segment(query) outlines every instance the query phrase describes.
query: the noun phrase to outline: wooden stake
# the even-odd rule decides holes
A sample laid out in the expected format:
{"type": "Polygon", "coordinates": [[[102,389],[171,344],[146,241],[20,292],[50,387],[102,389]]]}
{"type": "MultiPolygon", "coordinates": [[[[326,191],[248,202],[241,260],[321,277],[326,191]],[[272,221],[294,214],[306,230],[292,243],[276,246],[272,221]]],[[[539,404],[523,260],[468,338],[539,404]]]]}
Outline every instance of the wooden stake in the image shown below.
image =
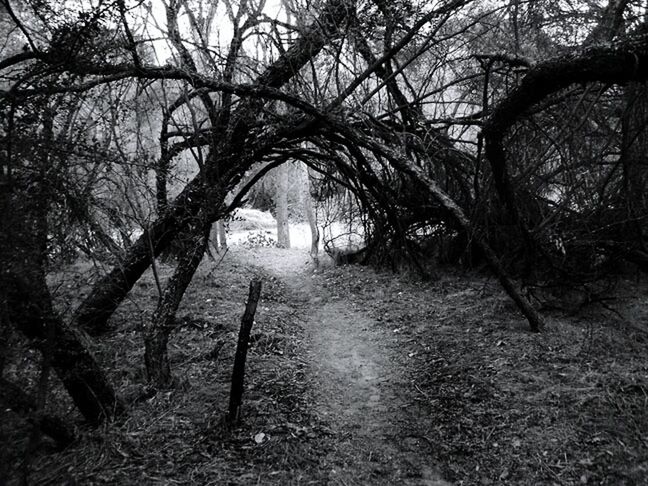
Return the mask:
{"type": "Polygon", "coordinates": [[[228,416],[228,420],[230,424],[239,422],[240,408],[244,386],[245,365],[250,335],[258,302],[261,294],[262,282],[259,280],[251,280],[249,288],[249,295],[245,311],[242,317],[234,363],[231,386],[228,416]]]}

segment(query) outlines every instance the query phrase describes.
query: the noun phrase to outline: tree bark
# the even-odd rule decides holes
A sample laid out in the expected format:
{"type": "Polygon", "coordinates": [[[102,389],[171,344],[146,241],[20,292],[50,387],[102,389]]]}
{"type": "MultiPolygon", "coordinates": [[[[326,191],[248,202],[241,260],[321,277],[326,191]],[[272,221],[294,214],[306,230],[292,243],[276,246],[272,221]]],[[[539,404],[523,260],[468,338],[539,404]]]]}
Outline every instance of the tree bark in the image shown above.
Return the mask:
{"type": "Polygon", "coordinates": [[[65,422],[59,417],[48,414],[35,414],[38,408],[36,399],[28,394],[19,386],[5,379],[0,377],[0,403],[5,407],[9,408],[18,414],[23,416],[27,419],[34,422],[41,432],[49,436],[57,442],[60,447],[66,447],[75,441],[75,435],[71,426],[65,422]]]}
{"type": "Polygon", "coordinates": [[[275,198],[275,204],[277,227],[277,246],[280,248],[290,248],[290,228],[288,219],[289,213],[288,208],[289,172],[290,167],[285,163],[280,166],[277,170],[277,180],[275,198]]]}
{"type": "Polygon", "coordinates": [[[302,205],[305,217],[309,225],[311,236],[311,242],[310,255],[316,265],[319,265],[319,249],[320,235],[317,223],[317,219],[313,202],[311,195],[311,185],[308,167],[304,165],[303,176],[304,180],[302,186],[301,193],[302,205]]]}
{"type": "Polygon", "coordinates": [[[150,325],[145,333],[145,363],[149,381],[158,388],[167,388],[174,385],[169,362],[167,345],[169,335],[175,325],[175,316],[185,292],[193,277],[196,270],[206,251],[209,239],[210,225],[208,224],[190,236],[191,242],[188,250],[180,259],[173,275],[168,282],[160,301],[152,317],[150,325]]]}
{"type": "Polygon", "coordinates": [[[228,248],[226,228],[223,220],[216,221],[216,229],[218,240],[218,247],[219,253],[224,253],[228,248]]]}
{"type": "Polygon", "coordinates": [[[250,335],[258,302],[261,294],[262,284],[261,280],[251,280],[249,288],[249,295],[245,311],[242,317],[239,333],[232,376],[232,380],[228,414],[228,422],[233,423],[239,422],[240,417],[240,409],[244,387],[245,366],[250,335]]]}

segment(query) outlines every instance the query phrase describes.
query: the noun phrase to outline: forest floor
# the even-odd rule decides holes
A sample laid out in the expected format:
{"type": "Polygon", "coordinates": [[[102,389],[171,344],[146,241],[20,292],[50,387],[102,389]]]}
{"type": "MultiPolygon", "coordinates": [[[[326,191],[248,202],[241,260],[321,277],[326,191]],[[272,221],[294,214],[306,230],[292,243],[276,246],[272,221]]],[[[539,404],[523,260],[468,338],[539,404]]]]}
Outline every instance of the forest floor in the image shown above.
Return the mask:
{"type": "MultiPolygon", "coordinates": [[[[151,274],[142,279],[113,318],[114,332],[91,346],[121,395],[131,403],[126,420],[94,430],[82,426],[66,396],[54,382],[49,409],[78,424],[79,442],[60,452],[45,443],[28,457],[23,456],[25,429],[5,410],[0,417],[0,437],[10,450],[3,455],[13,461],[10,484],[27,471],[29,484],[59,484],[368,485],[493,485],[648,484],[648,304],[646,284],[619,280],[614,300],[580,309],[578,313],[546,312],[548,328],[538,335],[527,332],[526,323],[492,278],[474,273],[439,270],[436,280],[423,282],[411,277],[354,266],[315,268],[304,250],[234,247],[221,262],[204,261],[179,312],[179,327],[170,338],[170,354],[177,387],[146,397],[141,331],[157,299],[157,290],[151,274]],[[241,423],[232,429],[224,425],[236,337],[250,278],[262,278],[264,286],[251,338],[241,423]]],[[[62,313],[69,312],[88,290],[94,270],[79,263],[64,279],[51,281],[62,313]]],[[[36,367],[17,343],[9,374],[29,385],[36,381],[36,367]]],[[[158,268],[163,279],[171,273],[171,265],[158,268]]]]}

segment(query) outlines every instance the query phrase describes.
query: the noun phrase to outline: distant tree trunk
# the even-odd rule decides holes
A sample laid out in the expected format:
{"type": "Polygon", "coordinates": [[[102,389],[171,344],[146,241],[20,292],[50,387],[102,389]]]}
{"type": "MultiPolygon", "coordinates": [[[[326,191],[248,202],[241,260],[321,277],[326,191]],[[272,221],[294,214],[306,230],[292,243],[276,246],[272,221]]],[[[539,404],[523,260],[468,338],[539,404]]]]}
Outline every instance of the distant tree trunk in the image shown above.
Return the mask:
{"type": "Polygon", "coordinates": [[[646,249],[646,230],[648,211],[648,83],[629,83],[625,88],[625,110],[622,120],[622,147],[621,158],[623,166],[625,197],[630,226],[630,230],[640,243],[642,249],[646,249]]]}
{"type": "Polygon", "coordinates": [[[228,248],[226,231],[225,224],[223,220],[216,221],[216,229],[218,240],[218,247],[219,253],[224,253],[228,248]]]}
{"type": "Polygon", "coordinates": [[[276,216],[277,224],[277,246],[280,248],[290,248],[290,237],[288,217],[288,201],[289,179],[289,171],[290,167],[285,163],[278,168],[277,181],[277,185],[275,197],[276,216]]]}
{"type": "Polygon", "coordinates": [[[318,256],[319,252],[319,246],[320,236],[313,202],[310,189],[311,187],[309,174],[307,166],[304,166],[304,181],[302,185],[301,192],[302,205],[304,213],[309,225],[311,234],[311,244],[310,255],[317,266],[319,264],[319,260],[318,256]]]}
{"type": "Polygon", "coordinates": [[[149,381],[158,388],[167,388],[173,385],[173,381],[169,363],[167,346],[169,334],[174,329],[176,312],[201,260],[207,248],[210,230],[210,224],[188,236],[190,243],[187,247],[188,251],[181,256],[175,271],[168,283],[153,315],[149,326],[145,333],[145,363],[149,381]]]}
{"type": "Polygon", "coordinates": [[[212,252],[215,252],[216,254],[223,255],[227,250],[227,237],[224,220],[219,220],[212,224],[211,227],[208,245],[207,250],[211,258],[214,258],[212,252]]]}

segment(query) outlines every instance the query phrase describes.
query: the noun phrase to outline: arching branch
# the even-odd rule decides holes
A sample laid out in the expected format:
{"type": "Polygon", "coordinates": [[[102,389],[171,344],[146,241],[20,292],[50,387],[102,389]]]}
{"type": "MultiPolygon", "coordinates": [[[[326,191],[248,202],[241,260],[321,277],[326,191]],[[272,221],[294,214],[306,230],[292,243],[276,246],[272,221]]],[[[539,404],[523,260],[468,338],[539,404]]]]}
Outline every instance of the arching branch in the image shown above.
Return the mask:
{"type": "Polygon", "coordinates": [[[508,131],[529,109],[549,96],[574,84],[599,82],[615,84],[621,84],[631,81],[643,81],[648,79],[648,37],[642,36],[632,40],[605,47],[594,47],[581,52],[559,57],[537,64],[529,70],[518,87],[495,107],[483,126],[483,133],[485,141],[485,154],[491,166],[497,191],[514,218],[519,220],[513,190],[510,183],[504,146],[504,139],[508,131]]]}

